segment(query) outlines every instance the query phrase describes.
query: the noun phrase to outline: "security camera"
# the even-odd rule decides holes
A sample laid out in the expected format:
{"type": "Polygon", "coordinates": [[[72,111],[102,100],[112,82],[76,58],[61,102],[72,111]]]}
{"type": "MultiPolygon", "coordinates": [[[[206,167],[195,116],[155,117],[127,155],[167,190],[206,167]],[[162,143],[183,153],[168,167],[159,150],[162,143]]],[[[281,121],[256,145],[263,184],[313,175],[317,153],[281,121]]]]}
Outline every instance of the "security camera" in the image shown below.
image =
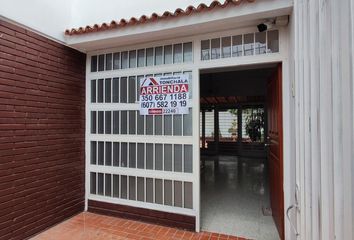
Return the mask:
{"type": "Polygon", "coordinates": [[[265,21],[265,22],[258,25],[257,26],[259,32],[263,32],[269,30],[273,28],[275,24],[274,21],[265,21]]]}
{"type": "Polygon", "coordinates": [[[274,19],[270,20],[267,20],[262,23],[258,25],[257,26],[259,32],[263,32],[271,29],[275,27],[283,27],[287,25],[289,21],[289,17],[286,15],[282,16],[279,16],[274,19]]]}

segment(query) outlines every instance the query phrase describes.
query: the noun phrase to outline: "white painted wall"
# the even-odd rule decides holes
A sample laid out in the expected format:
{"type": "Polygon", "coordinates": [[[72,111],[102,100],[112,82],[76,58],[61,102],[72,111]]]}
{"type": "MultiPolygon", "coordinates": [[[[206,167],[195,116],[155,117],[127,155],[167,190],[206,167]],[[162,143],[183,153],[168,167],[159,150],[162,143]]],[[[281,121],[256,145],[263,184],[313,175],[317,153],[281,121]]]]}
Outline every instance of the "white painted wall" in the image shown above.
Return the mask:
{"type": "MultiPolygon", "coordinates": [[[[295,43],[294,39],[296,22],[295,24],[294,13],[289,16],[289,23],[286,34],[287,36],[287,45],[288,57],[283,66],[283,75],[288,76],[283,78],[283,121],[284,161],[284,184],[288,184],[284,188],[284,208],[285,212],[290,206],[296,205],[296,171],[297,168],[296,163],[296,150],[295,143],[296,145],[295,124],[295,103],[294,76],[295,66],[294,61],[295,43]],[[288,97],[284,96],[286,92],[290,93],[288,97]]],[[[285,218],[285,231],[287,240],[295,240],[297,231],[296,226],[297,220],[296,211],[295,209],[289,212],[289,219],[285,218]]]]}
{"type": "Polygon", "coordinates": [[[354,142],[353,95],[354,41],[354,0],[329,1],[323,0],[316,1],[298,0],[294,4],[295,22],[295,63],[296,143],[297,181],[300,187],[300,196],[298,226],[300,234],[300,239],[322,240],[343,239],[354,239],[354,217],[353,178],[354,142]]]}
{"type": "Polygon", "coordinates": [[[69,28],[86,26],[87,25],[100,24],[104,22],[109,22],[123,18],[139,17],[144,14],[149,16],[154,12],[161,14],[166,10],[173,11],[178,8],[184,9],[190,5],[196,6],[201,2],[208,4],[213,0],[180,0],[176,1],[154,0],[136,0],[132,1],[118,0],[62,0],[58,1],[38,0],[0,0],[0,17],[3,17],[33,30],[61,42],[65,42],[64,35],[64,31],[69,28]]]}

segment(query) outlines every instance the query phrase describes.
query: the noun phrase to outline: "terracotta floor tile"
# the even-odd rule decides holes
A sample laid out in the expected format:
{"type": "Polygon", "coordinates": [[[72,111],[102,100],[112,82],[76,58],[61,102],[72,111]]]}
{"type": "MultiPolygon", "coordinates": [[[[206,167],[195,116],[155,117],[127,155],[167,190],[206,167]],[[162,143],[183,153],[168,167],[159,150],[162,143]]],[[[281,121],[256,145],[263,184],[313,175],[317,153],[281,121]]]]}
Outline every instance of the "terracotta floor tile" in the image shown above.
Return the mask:
{"type": "Polygon", "coordinates": [[[210,240],[210,236],[202,236],[201,235],[200,240],[210,240]]]}
{"type": "Polygon", "coordinates": [[[185,239],[183,238],[185,231],[181,230],[177,230],[174,235],[173,237],[180,238],[181,239],[185,239]]]}
{"type": "Polygon", "coordinates": [[[125,219],[106,216],[85,212],[84,212],[65,221],[32,238],[32,240],[59,240],[63,239],[68,240],[72,239],[79,240],[150,240],[227,240],[246,240],[246,239],[217,233],[203,232],[198,233],[174,228],[135,221],[125,219]]]}
{"type": "Polygon", "coordinates": [[[240,239],[234,236],[229,236],[228,240],[237,240],[240,239]]]}
{"type": "Polygon", "coordinates": [[[199,240],[200,239],[200,235],[196,235],[192,236],[193,237],[189,240],[199,240]]]}
{"type": "Polygon", "coordinates": [[[230,236],[223,234],[219,234],[219,238],[226,238],[226,239],[230,236]]]}
{"type": "Polygon", "coordinates": [[[187,231],[185,231],[184,235],[184,239],[188,239],[188,240],[192,238],[195,234],[195,233],[187,231]]]}

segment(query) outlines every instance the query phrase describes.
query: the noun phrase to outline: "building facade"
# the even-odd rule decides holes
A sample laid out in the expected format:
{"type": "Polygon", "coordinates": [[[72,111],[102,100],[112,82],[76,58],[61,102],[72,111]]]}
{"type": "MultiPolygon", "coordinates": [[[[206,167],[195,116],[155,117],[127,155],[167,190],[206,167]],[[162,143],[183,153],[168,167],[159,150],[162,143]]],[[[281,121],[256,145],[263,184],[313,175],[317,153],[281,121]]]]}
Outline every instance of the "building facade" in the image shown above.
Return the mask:
{"type": "MultiPolygon", "coordinates": [[[[334,1],[271,0],[241,1],[215,1],[169,12],[82,27],[63,29],[60,37],[49,31],[41,30],[35,20],[30,27],[12,12],[9,2],[1,20],[1,88],[1,128],[4,147],[0,153],[4,158],[3,198],[0,204],[8,207],[1,222],[4,239],[27,237],[81,210],[140,219],[200,231],[203,227],[201,181],[203,160],[200,147],[203,129],[201,91],[205,74],[211,73],[260,69],[272,69],[276,72],[263,87],[268,112],[265,130],[269,146],[271,207],[280,239],[352,239],[354,219],[354,162],[354,99],[353,94],[354,2],[350,0],[334,1]],[[140,115],[140,79],[183,75],[189,79],[188,114],[140,115]],[[25,190],[18,190],[17,185],[6,185],[28,177],[13,173],[25,171],[32,162],[36,169],[44,170],[39,175],[54,180],[44,185],[51,189],[59,182],[66,186],[54,195],[45,187],[27,195],[25,190]],[[43,203],[38,205],[59,210],[43,215],[43,219],[50,218],[55,219],[24,235],[21,231],[42,220],[22,217],[33,212],[27,204],[17,211],[19,201],[23,199],[22,193],[29,197],[28,202],[43,199],[43,203]],[[57,178],[44,174],[54,171],[52,164],[64,173],[57,178]],[[17,216],[25,218],[18,232],[13,227],[17,216]],[[62,157],[50,157],[50,151],[59,151],[62,157]],[[36,149],[43,145],[42,141],[46,142],[43,155],[36,149]],[[26,150],[17,152],[17,144],[23,145],[26,150]],[[39,192],[49,197],[45,199],[35,195],[39,192]],[[260,23],[269,28],[260,32],[260,23]],[[69,189],[64,198],[58,193],[69,189]],[[74,181],[76,188],[69,187],[74,181]]],[[[232,86],[220,85],[221,92],[232,86]]],[[[42,185],[42,181],[35,181],[34,187],[42,185]]],[[[32,186],[18,183],[26,189],[32,186]]],[[[214,136],[219,130],[214,125],[214,136]]]]}

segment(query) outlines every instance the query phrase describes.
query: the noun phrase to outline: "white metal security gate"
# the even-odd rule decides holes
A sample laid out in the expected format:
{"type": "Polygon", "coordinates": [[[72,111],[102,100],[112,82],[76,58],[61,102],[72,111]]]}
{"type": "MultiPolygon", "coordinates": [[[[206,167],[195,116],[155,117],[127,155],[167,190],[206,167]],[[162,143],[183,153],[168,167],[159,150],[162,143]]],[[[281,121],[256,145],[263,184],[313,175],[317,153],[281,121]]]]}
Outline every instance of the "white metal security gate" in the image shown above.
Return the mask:
{"type": "MultiPolygon", "coordinates": [[[[199,194],[195,194],[199,188],[198,184],[199,166],[196,161],[199,155],[199,146],[193,143],[193,138],[197,138],[199,133],[192,128],[194,118],[198,120],[198,109],[193,109],[192,98],[189,108],[189,114],[179,115],[166,115],[144,116],[139,114],[139,83],[141,78],[152,76],[162,76],[184,74],[188,75],[191,82],[193,78],[193,72],[190,65],[193,60],[193,44],[190,40],[179,43],[167,42],[163,45],[157,46],[144,46],[132,49],[115,49],[108,51],[93,53],[88,56],[87,69],[86,116],[87,120],[86,135],[86,189],[87,199],[120,204],[182,214],[197,217],[197,203],[199,194]]],[[[190,98],[194,95],[191,91],[190,98]]]]}

